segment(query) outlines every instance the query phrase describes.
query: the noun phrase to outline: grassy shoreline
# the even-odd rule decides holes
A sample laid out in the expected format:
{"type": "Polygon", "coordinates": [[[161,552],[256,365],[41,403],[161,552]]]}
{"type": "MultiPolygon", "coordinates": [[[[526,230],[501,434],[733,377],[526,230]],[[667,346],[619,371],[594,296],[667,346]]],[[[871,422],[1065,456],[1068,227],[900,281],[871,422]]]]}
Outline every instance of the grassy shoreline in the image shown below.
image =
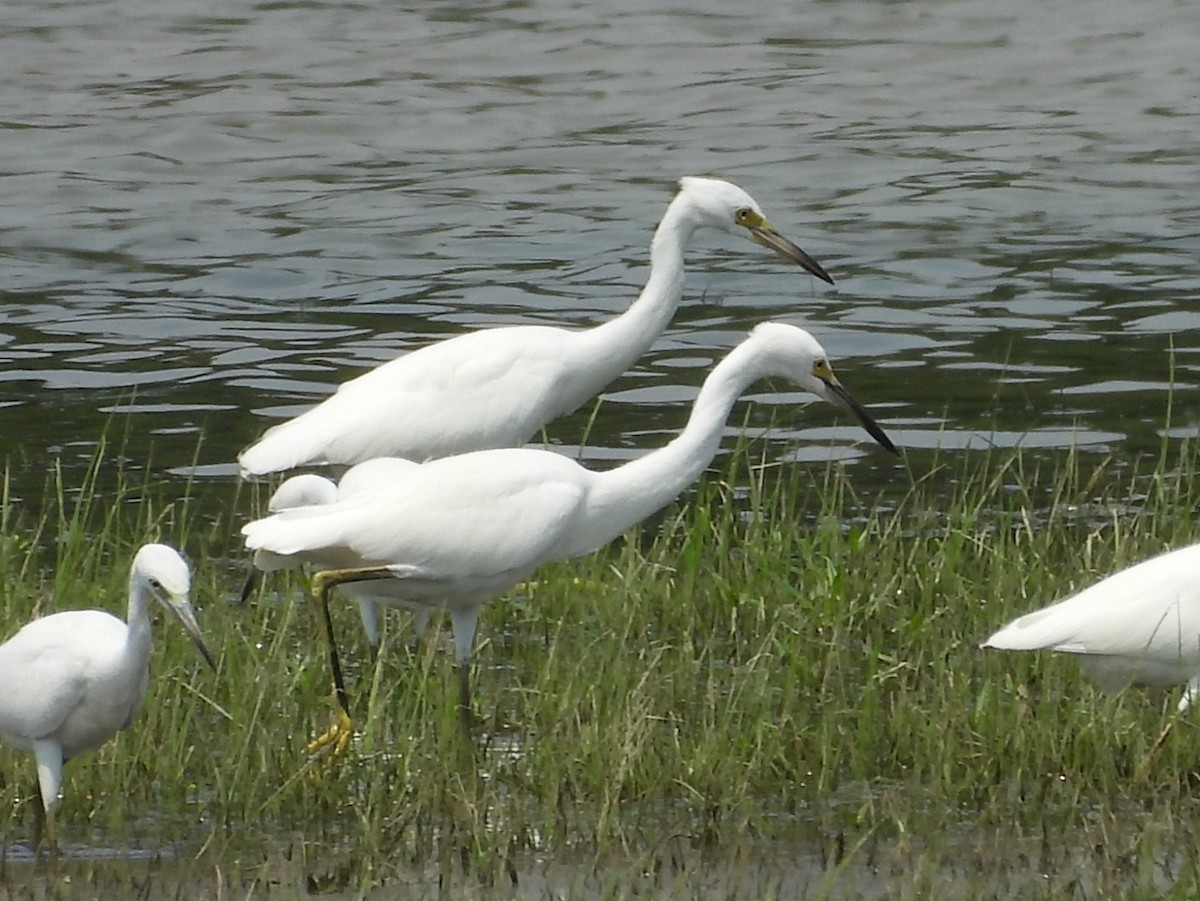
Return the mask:
{"type": "MultiPolygon", "coordinates": [[[[237,526],[262,503],[261,490],[195,485],[180,499],[144,478],[97,489],[104,452],[77,489],[49,480],[47,512],[31,523],[6,501],[0,516],[0,602],[10,634],[36,611],[87,605],[122,610],[129,560],[138,543],[159,538],[182,548],[192,563],[202,626],[221,665],[214,679],[175,628],[156,629],[151,694],[133,730],[68,768],[59,822],[64,848],[168,849],[167,862],[83,861],[75,880],[150,880],[165,897],[271,896],[302,883],[332,896],[481,897],[922,897],[1112,896],[1153,897],[1197,891],[1194,727],[1184,720],[1145,783],[1132,772],[1174,710],[1175,695],[1138,689],[1103,696],[1061,656],[980,652],[977,643],[1004,622],[1149,555],[1196,540],[1190,517],[1200,498],[1200,461],[1187,443],[1172,445],[1142,469],[1073,455],[1056,462],[1019,454],[925,455],[908,487],[865,498],[842,467],[756,467],[740,453],[659,518],[596,556],[544,567],[527,597],[509,596],[484,607],[474,679],[481,737],[474,749],[458,735],[448,630],[413,653],[402,614],[389,613],[384,651],[372,662],[350,602],[334,610],[359,732],[348,756],[334,772],[309,779],[303,748],[332,712],[324,654],[298,576],[277,580],[249,607],[229,603],[241,585],[237,526]]],[[[54,890],[18,853],[29,832],[30,757],[4,749],[0,756],[8,863],[0,876],[0,895],[54,890]]]]}

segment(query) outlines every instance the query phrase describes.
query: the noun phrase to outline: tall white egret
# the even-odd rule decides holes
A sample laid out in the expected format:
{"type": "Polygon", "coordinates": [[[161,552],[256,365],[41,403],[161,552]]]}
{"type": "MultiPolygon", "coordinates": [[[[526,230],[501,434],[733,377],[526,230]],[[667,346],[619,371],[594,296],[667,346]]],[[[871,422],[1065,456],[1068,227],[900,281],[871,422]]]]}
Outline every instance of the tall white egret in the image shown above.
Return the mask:
{"type": "Polygon", "coordinates": [[[853,415],[877,442],[895,453],[891,440],[839,383],[820,344],[805,330],[779,323],[763,323],[721,361],[705,379],[684,430],[666,446],[612,470],[596,473],[552,451],[531,448],[487,450],[429,461],[396,474],[388,484],[330,505],[289,510],[248,524],[242,529],[248,548],[344,568],[314,576],[313,595],[323,614],[341,719],[325,737],[337,748],[349,737],[349,717],[327,609],[328,590],[334,584],[372,578],[401,588],[410,603],[444,607],[451,615],[460,676],[460,706],[469,710],[468,663],[481,604],[526,579],[543,563],[593,552],[666,505],[699,476],[718,450],[723,427],[736,399],[753,381],[772,376],[784,377],[853,415]]]}
{"type": "Polygon", "coordinates": [[[18,749],[34,753],[52,863],[58,858],[54,813],[60,801],[63,765],[68,759],[96,749],[133,722],[148,687],[151,638],[149,600],[158,600],[177,617],[213,670],[216,664],[203,640],[189,599],[190,577],[188,566],[176,551],[162,544],[147,544],[137,552],[130,571],[127,622],[101,610],[64,611],[31,621],[0,647],[0,684],[10,687],[0,695],[0,738],[18,749]]]}
{"type": "Polygon", "coordinates": [[[376,457],[397,456],[420,461],[488,448],[515,447],[529,441],[546,422],[578,409],[639,358],[662,332],[678,307],[684,282],[684,249],[695,230],[706,227],[744,235],[793,261],[831,285],[833,280],[813,258],[773,229],[754,200],[738,186],[717,179],[685,177],[656,231],[651,244],[651,271],[643,291],[626,312],[591,330],[573,330],[544,326],[519,326],[472,332],[428,346],[384,364],[340,386],[335,393],[310,411],[272,428],[238,456],[245,473],[264,474],[315,462],[353,464],[376,457]]]}

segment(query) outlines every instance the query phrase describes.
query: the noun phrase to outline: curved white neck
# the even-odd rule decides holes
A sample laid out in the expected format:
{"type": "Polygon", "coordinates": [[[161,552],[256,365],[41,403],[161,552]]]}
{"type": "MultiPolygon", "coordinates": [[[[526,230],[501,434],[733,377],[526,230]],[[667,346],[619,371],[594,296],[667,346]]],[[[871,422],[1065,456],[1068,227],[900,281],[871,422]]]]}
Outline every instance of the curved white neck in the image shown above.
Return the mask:
{"type": "Polygon", "coordinates": [[[668,504],[699,477],[718,451],[726,422],[734,404],[745,389],[756,380],[770,373],[751,338],[734,349],[714,368],[703,384],[685,428],[676,438],[663,447],[615,469],[595,474],[588,505],[596,535],[600,534],[598,546],[614,538],[668,504]]]}
{"type": "Polygon", "coordinates": [[[614,319],[588,330],[573,334],[579,352],[612,373],[602,384],[624,371],[648,349],[667,326],[678,307],[684,284],[684,251],[697,226],[697,220],[692,215],[687,201],[678,195],[669,205],[652,239],[650,247],[650,273],[643,289],[629,308],[614,319]]]}
{"type": "Polygon", "coordinates": [[[133,572],[130,577],[126,623],[128,630],[128,641],[134,645],[144,645],[147,649],[150,644],[151,626],[149,608],[151,598],[149,590],[137,573],[133,572]]]}

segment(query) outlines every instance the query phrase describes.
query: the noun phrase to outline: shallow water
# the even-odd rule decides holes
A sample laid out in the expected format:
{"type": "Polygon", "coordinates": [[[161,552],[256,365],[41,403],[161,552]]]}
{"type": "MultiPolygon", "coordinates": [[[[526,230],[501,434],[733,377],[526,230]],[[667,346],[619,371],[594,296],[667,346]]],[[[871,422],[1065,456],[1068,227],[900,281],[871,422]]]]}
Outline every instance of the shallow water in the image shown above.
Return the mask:
{"type": "MultiPolygon", "coordinates": [[[[583,453],[587,459],[625,458],[667,440],[712,360],[758,320],[784,316],[806,323],[831,352],[846,383],[907,449],[1027,445],[1133,455],[1195,430],[1200,229],[1195,117],[1200,111],[1200,75],[1192,61],[1200,13],[1181,1],[1095,6],[977,2],[765,4],[754,13],[707,1],[682,12],[635,0],[608,6],[509,1],[400,10],[387,3],[248,3],[217,13],[188,4],[107,0],[85,3],[11,3],[0,40],[0,246],[5,272],[0,320],[0,426],[18,490],[38,488],[50,457],[86,458],[113,410],[132,410],[132,463],[186,474],[201,435],[200,475],[230,478],[236,451],[272,422],[324,396],[334,384],[399,352],[466,329],[535,321],[590,326],[621,311],[643,281],[650,233],[681,174],[722,173],[751,191],[778,227],[822,261],[839,282],[831,289],[749,246],[706,235],[692,252],[686,299],[670,328],[636,369],[613,385],[583,453]]],[[[751,424],[785,423],[771,434],[799,459],[866,455],[886,476],[892,466],[831,410],[792,411],[797,394],[763,391],[751,424]]],[[[585,432],[586,411],[549,429],[550,439],[574,453],[585,432]]]]}

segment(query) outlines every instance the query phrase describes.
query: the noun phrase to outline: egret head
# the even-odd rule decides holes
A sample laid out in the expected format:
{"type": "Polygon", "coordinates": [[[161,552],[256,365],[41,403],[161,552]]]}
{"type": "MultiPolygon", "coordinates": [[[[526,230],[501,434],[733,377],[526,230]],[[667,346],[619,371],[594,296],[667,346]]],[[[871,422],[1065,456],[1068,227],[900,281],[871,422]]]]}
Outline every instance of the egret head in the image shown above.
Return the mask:
{"type": "Polygon", "coordinates": [[[176,550],[161,544],[147,544],[140,549],[133,562],[131,578],[135,584],[135,589],[146,592],[174,614],[211,667],[216,670],[215,662],[203,639],[189,598],[190,586],[190,572],[187,564],[176,550]]]}
{"type": "Polygon", "coordinates": [[[782,256],[798,264],[808,272],[832,285],[833,280],[819,263],[803,250],[775,230],[752,197],[736,185],[719,179],[692,176],[680,179],[681,195],[687,197],[705,224],[733,233],[745,234],[758,243],[775,251],[782,256]]]}
{"type": "Polygon", "coordinates": [[[811,334],[801,328],[777,322],[766,322],[756,326],[752,333],[755,342],[759,345],[766,376],[775,375],[787,377],[818,397],[850,414],[882,447],[893,453],[898,453],[896,447],[884,431],[842,385],[835,374],[823,348],[811,334]]]}

